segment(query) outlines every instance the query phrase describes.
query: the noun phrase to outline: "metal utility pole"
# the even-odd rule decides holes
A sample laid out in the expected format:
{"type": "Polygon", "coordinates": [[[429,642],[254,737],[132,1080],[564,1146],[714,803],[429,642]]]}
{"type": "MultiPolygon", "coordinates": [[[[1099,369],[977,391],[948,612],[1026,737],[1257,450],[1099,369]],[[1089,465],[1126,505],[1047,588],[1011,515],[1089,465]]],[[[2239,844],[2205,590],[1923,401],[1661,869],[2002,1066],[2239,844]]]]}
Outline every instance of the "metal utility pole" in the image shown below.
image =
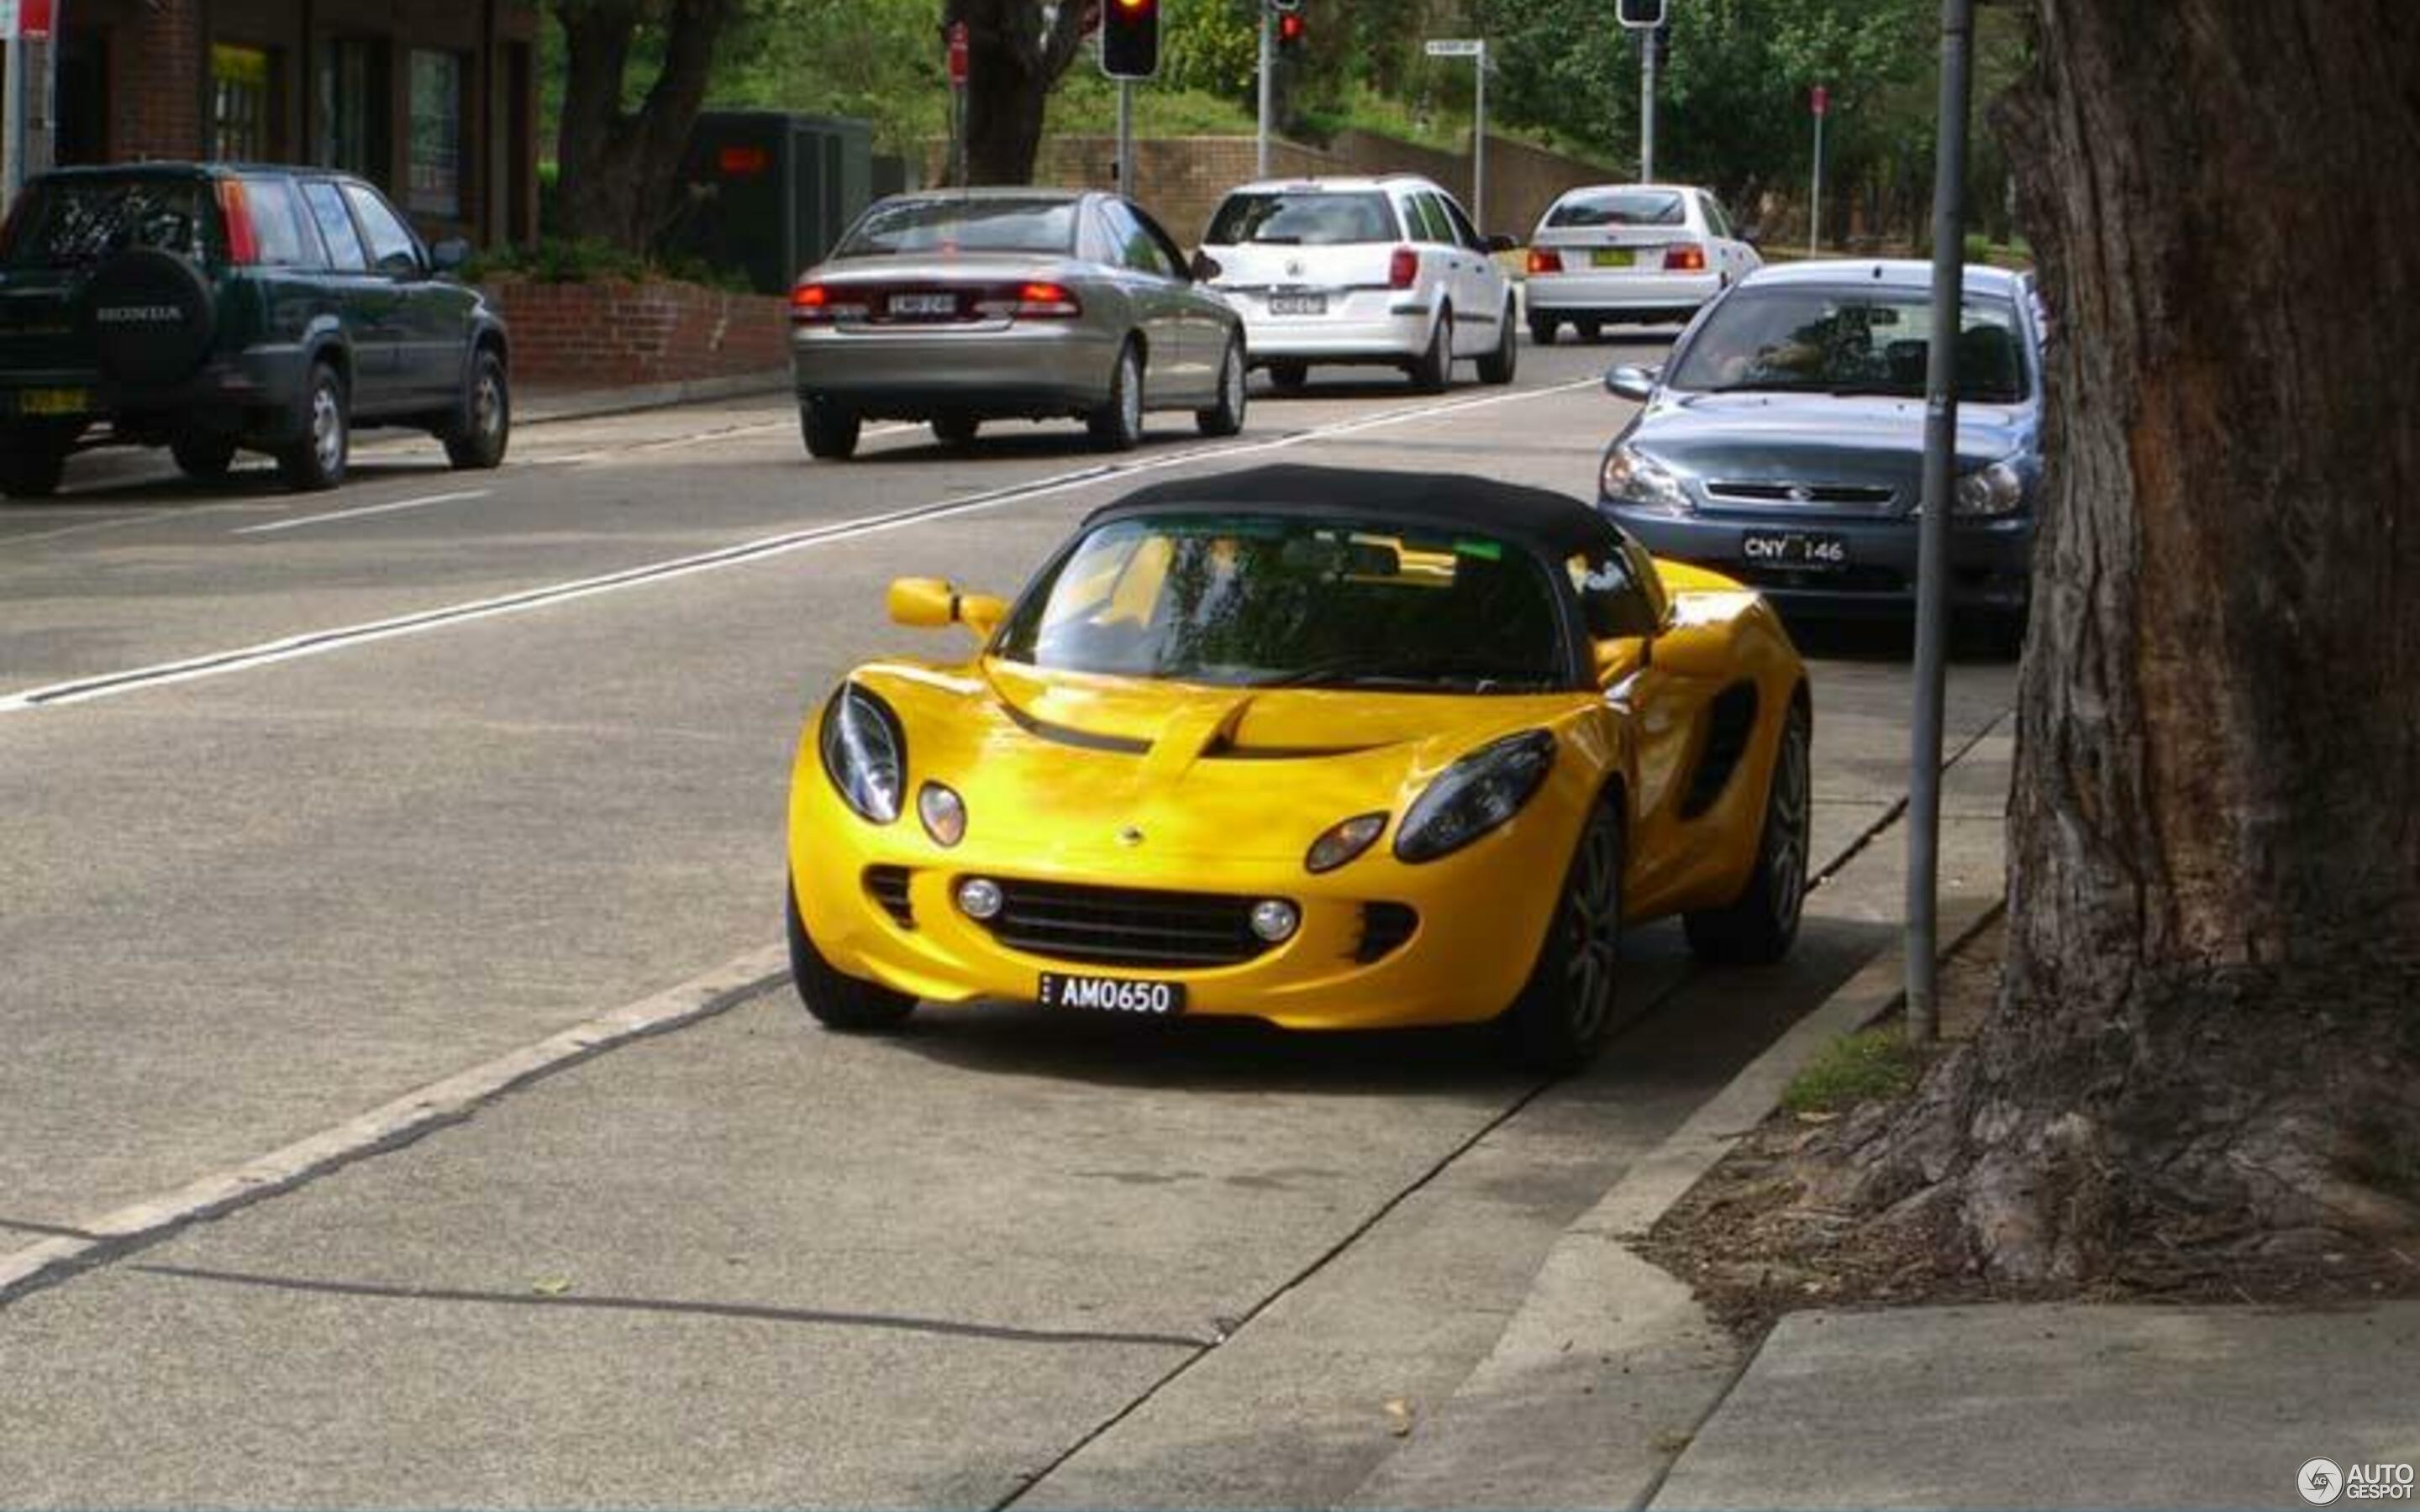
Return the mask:
{"type": "Polygon", "coordinates": [[[1117,193],[1129,198],[1137,197],[1134,183],[1134,155],[1132,80],[1121,78],[1118,83],[1117,138],[1115,173],[1117,193]]]}
{"type": "Polygon", "coordinates": [[[1942,0],[1942,26],[1927,402],[1918,560],[1905,933],[1907,1034],[1912,1042],[1928,1043],[1938,1038],[1936,911],[1947,619],[1947,557],[1957,434],[1957,342],[1962,324],[1962,203],[1969,100],[1973,0],[1942,0]]]}
{"type": "Polygon", "coordinates": [[[1658,30],[1641,30],[1642,69],[1640,162],[1640,183],[1650,183],[1654,179],[1655,116],[1658,30]]]}
{"type": "Polygon", "coordinates": [[[1265,179],[1269,175],[1270,140],[1273,111],[1273,85],[1275,13],[1273,6],[1264,0],[1260,8],[1257,85],[1258,101],[1256,177],[1265,179]]]}
{"type": "Polygon", "coordinates": [[[24,135],[27,79],[24,55],[25,44],[17,28],[16,6],[5,6],[6,76],[5,105],[0,105],[0,204],[13,204],[24,182],[24,135]]]}
{"type": "Polygon", "coordinates": [[[1471,214],[1475,226],[1483,238],[1486,234],[1487,222],[1485,208],[1486,80],[1488,62],[1484,40],[1481,39],[1476,60],[1473,143],[1473,180],[1471,214]]]}
{"type": "Polygon", "coordinates": [[[1809,258],[1817,256],[1820,233],[1820,216],[1823,170],[1823,143],[1825,119],[1828,112],[1828,89],[1819,83],[1811,90],[1810,106],[1813,117],[1814,138],[1808,243],[1809,258]]]}

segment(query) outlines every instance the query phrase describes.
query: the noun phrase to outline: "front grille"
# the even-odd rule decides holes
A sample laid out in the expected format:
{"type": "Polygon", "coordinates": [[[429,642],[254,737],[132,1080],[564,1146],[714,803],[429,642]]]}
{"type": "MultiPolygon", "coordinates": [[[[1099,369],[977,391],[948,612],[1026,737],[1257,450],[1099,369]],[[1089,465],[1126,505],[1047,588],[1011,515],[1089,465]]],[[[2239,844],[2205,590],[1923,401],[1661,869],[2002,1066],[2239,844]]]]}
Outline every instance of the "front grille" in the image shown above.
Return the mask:
{"type": "Polygon", "coordinates": [[[1887,510],[1898,501],[1897,489],[1859,486],[1778,482],[1713,481],[1704,485],[1709,499],[1718,503],[1851,510],[1877,514],[1887,510]]]}
{"type": "Polygon", "coordinates": [[[1362,933],[1353,957],[1357,964],[1374,963],[1399,949],[1410,939],[1419,923],[1417,912],[1407,905],[1392,903],[1372,903],[1362,907],[1362,933]]]}
{"type": "Polygon", "coordinates": [[[1227,965],[1251,960],[1274,948],[1252,932],[1249,919],[1257,898],[1197,893],[1131,889],[1003,879],[1003,907],[985,926],[1002,945],[1036,955],[1075,962],[1166,969],[1227,965]]]}
{"type": "Polygon", "coordinates": [[[863,881],[866,890],[899,927],[912,929],[915,923],[908,889],[909,873],[907,868],[895,866],[873,866],[864,871],[863,881]]]}

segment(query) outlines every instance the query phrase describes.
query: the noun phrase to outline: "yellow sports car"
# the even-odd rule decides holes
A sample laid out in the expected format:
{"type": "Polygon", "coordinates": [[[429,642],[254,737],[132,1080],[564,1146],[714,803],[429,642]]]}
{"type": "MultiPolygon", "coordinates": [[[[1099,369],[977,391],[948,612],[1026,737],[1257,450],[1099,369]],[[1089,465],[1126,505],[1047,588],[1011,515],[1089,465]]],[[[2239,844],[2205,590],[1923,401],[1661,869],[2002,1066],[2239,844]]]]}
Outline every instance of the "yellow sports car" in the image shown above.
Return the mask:
{"type": "Polygon", "coordinates": [[[1251,1016],[1296,1028],[1358,1028],[1501,1019],[1523,1059],[1559,1070],[1585,1062],[1612,1024],[1621,926],[1678,913],[1701,956],[1761,962],[1785,953],[1797,931],[1808,855],[1810,701],[1801,659],[1763,598],[1714,573],[1655,561],[1596,511],[1559,494],[1461,476],[1275,467],[1152,486],[1094,513],[1010,606],[932,579],[894,581],[888,608],[902,625],[966,625],[979,644],[965,660],[881,660],[858,667],[805,724],[794,768],[788,820],[788,935],[796,984],[809,1011],[835,1029],[896,1025],[922,1000],[1023,999],[1061,1011],[1251,1016]]]}

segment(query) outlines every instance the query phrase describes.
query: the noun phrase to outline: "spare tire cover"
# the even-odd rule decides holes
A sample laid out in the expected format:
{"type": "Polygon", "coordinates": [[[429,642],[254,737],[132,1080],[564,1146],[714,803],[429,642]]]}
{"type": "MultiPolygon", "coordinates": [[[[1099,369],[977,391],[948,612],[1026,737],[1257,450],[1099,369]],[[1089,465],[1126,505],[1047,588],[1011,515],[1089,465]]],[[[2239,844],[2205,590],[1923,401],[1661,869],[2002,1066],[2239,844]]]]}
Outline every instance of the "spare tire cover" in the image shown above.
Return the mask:
{"type": "Polygon", "coordinates": [[[190,375],[208,354],[214,332],[214,302],[210,285],[199,268],[187,258],[161,250],[145,248],[123,251],[101,265],[87,281],[81,300],[81,320],[101,376],[120,382],[155,385],[172,383],[190,375]]]}

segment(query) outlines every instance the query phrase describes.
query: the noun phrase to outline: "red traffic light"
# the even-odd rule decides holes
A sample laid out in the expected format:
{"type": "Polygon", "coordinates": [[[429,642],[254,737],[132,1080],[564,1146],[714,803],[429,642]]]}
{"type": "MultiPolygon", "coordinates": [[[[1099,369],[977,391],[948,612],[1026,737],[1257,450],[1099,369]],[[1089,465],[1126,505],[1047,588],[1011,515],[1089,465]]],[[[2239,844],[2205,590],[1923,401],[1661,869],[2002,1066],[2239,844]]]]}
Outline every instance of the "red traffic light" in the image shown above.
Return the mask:
{"type": "Polygon", "coordinates": [[[1291,47],[1300,43],[1306,33],[1306,23],[1301,14],[1295,11],[1285,11],[1278,16],[1278,39],[1281,45],[1291,47]]]}
{"type": "Polygon", "coordinates": [[[1156,72],[1159,51],[1158,0],[1109,0],[1103,14],[1101,61],[1104,73],[1116,78],[1149,78],[1156,72]]]}

